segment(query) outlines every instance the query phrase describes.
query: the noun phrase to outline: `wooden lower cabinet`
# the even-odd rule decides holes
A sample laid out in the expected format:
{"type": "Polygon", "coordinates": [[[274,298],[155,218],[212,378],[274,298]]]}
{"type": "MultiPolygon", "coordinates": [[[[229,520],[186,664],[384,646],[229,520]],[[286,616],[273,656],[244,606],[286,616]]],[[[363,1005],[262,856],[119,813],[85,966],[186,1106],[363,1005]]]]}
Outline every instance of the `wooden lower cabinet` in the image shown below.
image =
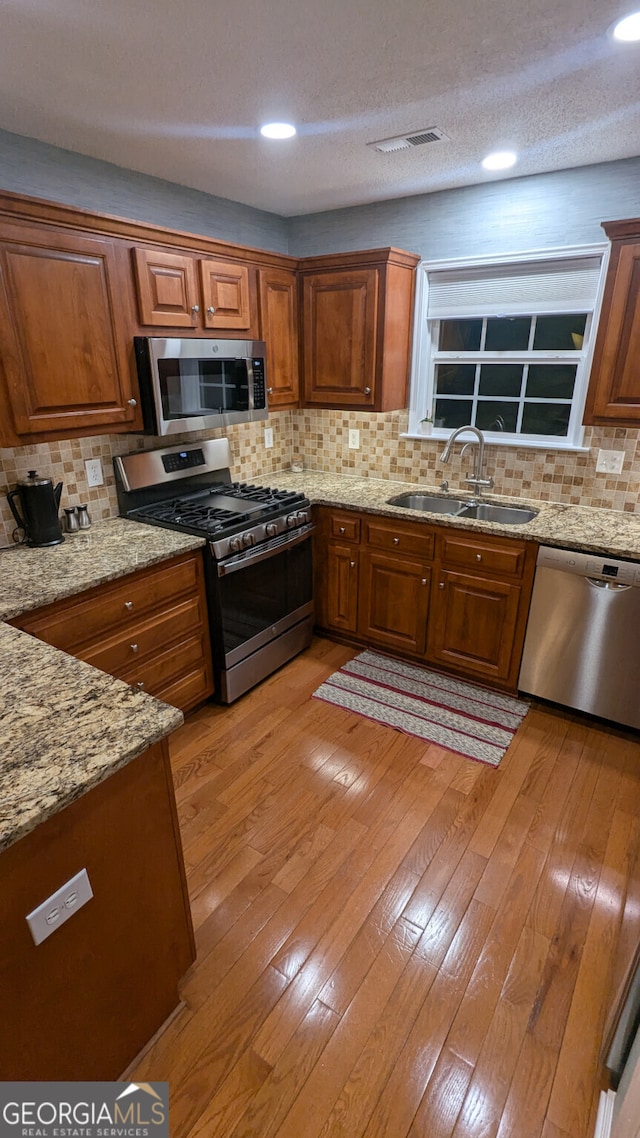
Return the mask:
{"type": "Polygon", "coordinates": [[[475,672],[482,678],[508,683],[511,679],[513,652],[522,590],[519,586],[487,577],[471,576],[450,572],[440,572],[435,583],[433,613],[429,628],[428,657],[434,662],[454,669],[475,672]]]}
{"type": "Polygon", "coordinates": [[[507,689],[516,690],[537,551],[536,543],[450,527],[408,522],[357,512],[321,507],[317,512],[316,572],[317,622],[321,629],[355,644],[371,645],[507,689]]]}
{"type": "Polygon", "coordinates": [[[0,988],[3,993],[2,1030],[0,1034],[0,1077],[4,1080],[116,1080],[179,1004],[178,983],[196,956],[168,751],[163,739],[0,854],[0,891],[3,899],[0,932],[0,988]],[[24,917],[84,867],[93,891],[92,899],[37,947],[24,917]]]}
{"type": "Polygon", "coordinates": [[[11,622],[28,633],[185,711],[206,699],[214,692],[208,619],[201,551],[195,551],[130,575],[39,610],[27,613],[11,622]]]}

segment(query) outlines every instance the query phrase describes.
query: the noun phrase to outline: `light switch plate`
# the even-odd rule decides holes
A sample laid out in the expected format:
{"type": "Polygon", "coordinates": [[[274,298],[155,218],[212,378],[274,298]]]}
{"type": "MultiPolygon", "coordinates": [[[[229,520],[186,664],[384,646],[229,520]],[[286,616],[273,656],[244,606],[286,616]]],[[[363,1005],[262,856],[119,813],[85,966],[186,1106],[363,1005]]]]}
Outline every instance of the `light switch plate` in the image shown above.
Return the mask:
{"type": "Polygon", "coordinates": [[[360,449],[360,433],[359,429],[349,429],[348,443],[349,449],[360,449]]]}
{"type": "Polygon", "coordinates": [[[104,481],[103,475],[102,464],[99,458],[84,460],[88,488],[103,485],[104,481]]]}
{"type": "Polygon", "coordinates": [[[596,472],[610,473],[615,474],[621,473],[624,464],[625,452],[599,449],[597,455],[596,472]]]}
{"type": "Polygon", "coordinates": [[[35,945],[39,945],[88,901],[94,896],[86,870],[83,868],[30,913],[26,917],[35,945]]]}
{"type": "Polygon", "coordinates": [[[272,448],[274,444],[273,433],[273,428],[264,428],[264,445],[266,449],[272,448]]]}

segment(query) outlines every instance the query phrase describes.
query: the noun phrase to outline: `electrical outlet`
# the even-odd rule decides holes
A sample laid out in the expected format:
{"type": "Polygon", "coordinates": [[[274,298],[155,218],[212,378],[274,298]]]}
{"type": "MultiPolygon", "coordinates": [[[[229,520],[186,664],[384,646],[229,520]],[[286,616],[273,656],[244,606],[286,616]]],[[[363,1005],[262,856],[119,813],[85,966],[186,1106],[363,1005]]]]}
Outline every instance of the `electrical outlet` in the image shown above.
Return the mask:
{"type": "Polygon", "coordinates": [[[264,445],[266,449],[272,448],[274,444],[273,432],[273,428],[264,428],[264,445]]]}
{"type": "Polygon", "coordinates": [[[93,897],[93,894],[86,869],[82,869],[25,917],[34,942],[37,946],[93,897]]]}
{"type": "Polygon", "coordinates": [[[88,488],[104,485],[102,465],[100,458],[97,458],[84,461],[88,488]]]}
{"type": "Polygon", "coordinates": [[[597,472],[616,474],[621,473],[623,466],[625,455],[625,451],[615,451],[598,449],[596,468],[597,472]]]}
{"type": "Polygon", "coordinates": [[[349,449],[360,449],[360,434],[359,429],[349,429],[348,444],[349,449]]]}

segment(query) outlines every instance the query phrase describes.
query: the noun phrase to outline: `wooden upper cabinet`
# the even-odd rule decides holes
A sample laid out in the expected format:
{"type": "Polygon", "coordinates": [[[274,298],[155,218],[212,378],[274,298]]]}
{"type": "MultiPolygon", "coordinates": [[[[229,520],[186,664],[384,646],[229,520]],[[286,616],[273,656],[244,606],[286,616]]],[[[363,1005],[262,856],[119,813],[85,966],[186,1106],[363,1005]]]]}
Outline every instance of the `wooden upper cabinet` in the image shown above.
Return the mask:
{"type": "Polygon", "coordinates": [[[277,408],[297,406],[299,401],[299,376],[297,314],[297,275],[292,271],[273,269],[261,269],[258,274],[261,338],[266,341],[267,349],[266,371],[268,390],[268,402],[270,407],[277,408]]]}
{"type": "Polygon", "coordinates": [[[640,420],[640,370],[638,364],[640,357],[640,220],[606,223],[603,227],[613,242],[596,342],[584,418],[586,424],[617,423],[624,425],[636,425],[640,420]]]}
{"type": "Polygon", "coordinates": [[[208,259],[199,261],[203,303],[203,321],[206,328],[237,330],[249,333],[252,323],[249,271],[247,266],[236,263],[208,259]]]}
{"type": "Polygon", "coordinates": [[[402,408],[407,405],[407,385],[410,357],[415,270],[419,257],[393,249],[384,249],[365,252],[306,259],[302,267],[304,392],[304,404],[384,411],[402,408]]]}
{"type": "Polygon", "coordinates": [[[7,446],[29,441],[34,437],[67,437],[71,434],[92,434],[141,427],[138,393],[128,355],[127,281],[121,275],[116,248],[111,241],[44,227],[3,224],[0,234],[0,358],[9,413],[0,425],[1,437],[7,446]]]}
{"type": "Polygon", "coordinates": [[[199,322],[199,299],[194,258],[189,255],[145,248],[133,248],[133,255],[138,298],[140,322],[144,325],[189,328],[196,327],[199,322]]]}
{"type": "Polygon", "coordinates": [[[254,315],[253,286],[249,266],[238,262],[199,258],[192,254],[151,248],[134,247],[132,251],[138,300],[140,323],[145,326],[229,332],[240,332],[244,338],[253,337],[257,327],[254,315]]]}

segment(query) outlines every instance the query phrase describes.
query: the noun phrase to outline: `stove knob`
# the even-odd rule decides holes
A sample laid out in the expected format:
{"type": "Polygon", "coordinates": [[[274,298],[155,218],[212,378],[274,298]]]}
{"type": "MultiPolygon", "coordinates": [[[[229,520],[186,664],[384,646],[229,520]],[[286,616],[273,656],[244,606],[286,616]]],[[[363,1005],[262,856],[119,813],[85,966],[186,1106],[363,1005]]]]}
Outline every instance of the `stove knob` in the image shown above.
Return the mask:
{"type": "Polygon", "coordinates": [[[244,546],[247,547],[253,546],[255,541],[253,533],[247,532],[242,535],[242,541],[244,546]]]}
{"type": "Polygon", "coordinates": [[[294,528],[298,523],[298,515],[294,513],[290,514],[286,517],[286,526],[289,528],[294,528]]]}
{"type": "Polygon", "coordinates": [[[298,525],[304,525],[308,520],[308,516],[305,510],[297,512],[298,525]]]}
{"type": "Polygon", "coordinates": [[[266,525],[265,530],[267,537],[272,537],[278,535],[278,527],[275,522],[271,522],[266,525]]]}
{"type": "Polygon", "coordinates": [[[241,534],[237,536],[233,537],[229,540],[229,548],[232,552],[236,552],[240,551],[243,547],[243,538],[241,534]]]}

